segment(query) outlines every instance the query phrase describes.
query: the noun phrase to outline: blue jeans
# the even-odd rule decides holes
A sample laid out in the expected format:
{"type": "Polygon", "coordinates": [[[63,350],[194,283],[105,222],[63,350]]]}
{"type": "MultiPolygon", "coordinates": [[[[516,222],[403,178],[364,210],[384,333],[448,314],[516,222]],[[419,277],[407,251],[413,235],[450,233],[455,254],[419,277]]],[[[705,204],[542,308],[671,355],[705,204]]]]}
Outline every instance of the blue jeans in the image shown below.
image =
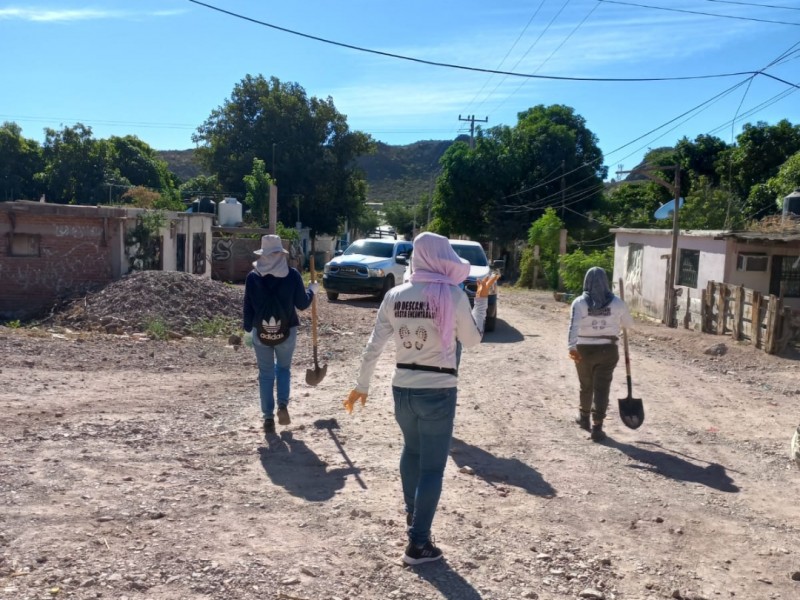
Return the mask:
{"type": "Polygon", "coordinates": [[[291,363],[297,340],[297,327],[292,327],[288,338],[281,344],[274,346],[268,346],[263,344],[258,340],[258,336],[253,335],[253,344],[259,371],[259,385],[261,410],[265,419],[273,417],[275,408],[274,388],[277,379],[277,400],[279,405],[287,405],[289,401],[290,387],[291,363]]]}
{"type": "Polygon", "coordinates": [[[408,531],[409,541],[422,546],[429,540],[431,526],[441,493],[444,468],[448,458],[453,429],[457,397],[457,388],[414,388],[392,387],[396,420],[403,434],[404,444],[400,461],[400,471],[406,511],[412,516],[412,524],[408,531]]]}

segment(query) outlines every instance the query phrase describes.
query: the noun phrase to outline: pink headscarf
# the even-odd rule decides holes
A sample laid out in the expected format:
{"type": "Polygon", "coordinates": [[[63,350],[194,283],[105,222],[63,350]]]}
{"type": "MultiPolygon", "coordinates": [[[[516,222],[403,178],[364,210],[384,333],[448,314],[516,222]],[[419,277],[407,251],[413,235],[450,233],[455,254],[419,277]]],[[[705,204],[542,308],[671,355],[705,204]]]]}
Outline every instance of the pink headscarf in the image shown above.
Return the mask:
{"type": "Polygon", "coordinates": [[[450,286],[457,286],[465,280],[469,274],[470,267],[468,262],[462,260],[454,251],[447,238],[431,232],[423,232],[416,237],[413,243],[411,283],[426,283],[423,292],[433,315],[434,324],[439,332],[443,342],[443,350],[449,346],[452,340],[455,322],[454,309],[450,286]]]}

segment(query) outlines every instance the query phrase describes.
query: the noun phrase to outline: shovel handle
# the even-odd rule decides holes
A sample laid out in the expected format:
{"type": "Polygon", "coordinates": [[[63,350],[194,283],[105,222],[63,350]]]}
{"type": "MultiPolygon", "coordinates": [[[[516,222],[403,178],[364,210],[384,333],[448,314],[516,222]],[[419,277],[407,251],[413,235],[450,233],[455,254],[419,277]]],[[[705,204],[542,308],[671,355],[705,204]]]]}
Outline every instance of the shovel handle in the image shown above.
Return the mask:
{"type": "MultiPolygon", "coordinates": [[[[627,332],[626,328],[622,326],[622,335],[624,351],[624,356],[626,371],[627,381],[629,396],[631,395],[631,373],[627,332]]],[[[619,280],[619,298],[624,301],[624,287],[622,277],[619,280]]]]}
{"type": "MultiPolygon", "coordinates": [[[[312,340],[314,359],[315,366],[317,366],[317,344],[318,346],[317,337],[317,299],[315,293],[312,299],[312,340]]],[[[310,257],[310,275],[312,284],[316,282],[316,275],[313,251],[310,257]]]]}

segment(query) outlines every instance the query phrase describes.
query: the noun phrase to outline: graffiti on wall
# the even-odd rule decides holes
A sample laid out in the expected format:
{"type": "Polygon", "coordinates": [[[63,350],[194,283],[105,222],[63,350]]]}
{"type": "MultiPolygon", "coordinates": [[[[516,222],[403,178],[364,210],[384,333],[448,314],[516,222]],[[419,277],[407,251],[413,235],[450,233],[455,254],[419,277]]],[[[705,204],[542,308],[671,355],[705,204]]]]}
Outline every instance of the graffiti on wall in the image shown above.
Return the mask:
{"type": "Polygon", "coordinates": [[[213,242],[212,255],[212,261],[218,261],[223,262],[229,260],[232,256],[233,238],[215,238],[213,242]]]}
{"type": "Polygon", "coordinates": [[[102,227],[98,226],[59,224],[54,224],[54,232],[56,237],[70,237],[78,239],[97,239],[102,237],[103,232],[102,227]]]}
{"type": "Polygon", "coordinates": [[[28,261],[15,267],[10,262],[0,263],[0,280],[23,291],[51,291],[57,296],[84,290],[95,282],[98,276],[111,279],[111,268],[107,256],[99,251],[96,244],[85,242],[78,244],[65,253],[60,253],[48,248],[41,248],[41,258],[36,261],[35,265],[28,261]],[[87,276],[92,277],[87,282],[87,276]]]}

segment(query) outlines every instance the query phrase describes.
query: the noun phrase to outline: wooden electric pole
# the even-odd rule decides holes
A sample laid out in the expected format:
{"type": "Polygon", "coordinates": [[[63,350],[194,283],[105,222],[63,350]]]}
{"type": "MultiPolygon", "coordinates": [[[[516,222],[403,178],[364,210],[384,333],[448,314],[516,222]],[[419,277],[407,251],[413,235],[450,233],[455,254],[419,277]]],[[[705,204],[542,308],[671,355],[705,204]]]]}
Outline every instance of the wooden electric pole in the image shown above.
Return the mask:
{"type": "Polygon", "coordinates": [[[470,115],[466,118],[462,118],[459,113],[458,121],[466,121],[470,122],[470,149],[474,148],[474,138],[475,122],[488,122],[488,116],[483,119],[476,119],[474,115],[470,115]]]}

